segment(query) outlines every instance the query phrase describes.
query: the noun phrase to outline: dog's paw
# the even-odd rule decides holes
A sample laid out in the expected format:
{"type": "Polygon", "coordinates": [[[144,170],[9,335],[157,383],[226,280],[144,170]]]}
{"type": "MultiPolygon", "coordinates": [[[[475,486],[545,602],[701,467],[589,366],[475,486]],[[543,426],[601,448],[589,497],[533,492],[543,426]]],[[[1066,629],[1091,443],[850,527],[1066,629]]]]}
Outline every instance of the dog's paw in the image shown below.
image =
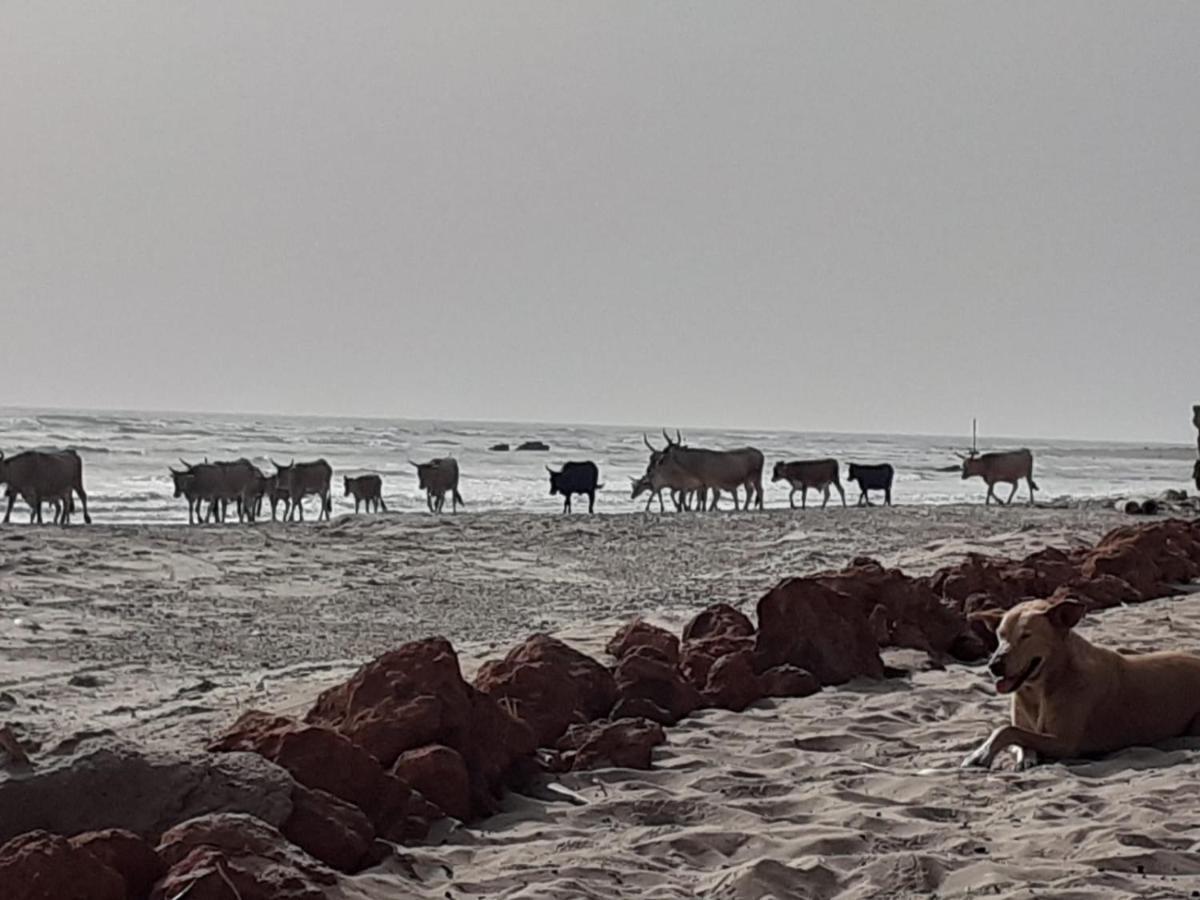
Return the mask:
{"type": "Polygon", "coordinates": [[[1016,771],[1026,771],[1038,765],[1040,761],[1036,752],[1018,746],[1015,750],[1015,767],[1016,771]]]}

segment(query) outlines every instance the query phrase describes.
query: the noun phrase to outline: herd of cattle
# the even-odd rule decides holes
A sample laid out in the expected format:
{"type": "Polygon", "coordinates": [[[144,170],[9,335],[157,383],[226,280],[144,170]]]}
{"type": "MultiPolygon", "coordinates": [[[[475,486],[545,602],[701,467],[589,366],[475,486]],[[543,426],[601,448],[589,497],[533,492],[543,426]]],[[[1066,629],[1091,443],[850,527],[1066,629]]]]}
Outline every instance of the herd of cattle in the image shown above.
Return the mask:
{"type": "MultiPolygon", "coordinates": [[[[274,471],[268,475],[246,459],[191,464],[181,459],[182,469],[170,468],[175,497],[187,501],[189,524],[225,521],[232,504],[239,522],[255,522],[264,516],[264,504],[269,504],[271,520],[304,521],[304,499],[315,496],[319,504],[317,520],[331,518],[333,469],[325,459],[282,465],[271,460],[274,471]]],[[[650,454],[644,475],[632,480],[632,499],[645,495],[647,512],[657,497],[661,513],[665,511],[664,492],[676,510],[717,510],[722,494],[730,494],[734,509],[763,509],[763,452],[751,447],[732,450],[716,450],[687,446],[678,431],[673,439],[664,431],[665,446],[657,449],[644,434],[642,438],[650,454]]],[[[68,525],[78,499],[85,522],[91,523],[83,481],[82,460],[74,450],[28,450],[6,458],[0,451],[0,485],[5,485],[7,504],[3,522],[8,524],[16,498],[21,498],[30,506],[30,521],[41,523],[43,503],[53,509],[53,522],[68,525]]],[[[1037,486],[1032,477],[1033,454],[1026,449],[962,457],[962,478],[981,477],[987,486],[986,502],[1011,503],[1021,480],[1028,483],[1031,504],[1037,486]],[[1013,486],[1007,500],[1000,500],[993,490],[998,482],[1013,486]]],[[[786,481],[790,485],[789,504],[794,510],[796,492],[801,494],[801,508],[806,508],[809,489],[822,492],[822,508],[826,507],[833,487],[847,505],[837,459],[778,462],[772,472],[772,482],[786,481]]],[[[413,464],[430,512],[440,513],[449,494],[454,512],[464,502],[458,490],[459,470],[455,459],[447,457],[413,464]]],[[[549,468],[550,494],[564,497],[564,512],[570,513],[572,495],[587,496],[589,513],[594,511],[595,493],[603,487],[594,461],[568,462],[558,471],[549,468]]],[[[885,504],[890,505],[895,470],[890,464],[848,464],[847,477],[859,487],[858,504],[871,506],[870,491],[882,491],[885,504]]],[[[344,496],[354,498],[356,514],[363,504],[367,512],[387,509],[382,496],[382,479],[377,473],[343,478],[344,496]]]]}

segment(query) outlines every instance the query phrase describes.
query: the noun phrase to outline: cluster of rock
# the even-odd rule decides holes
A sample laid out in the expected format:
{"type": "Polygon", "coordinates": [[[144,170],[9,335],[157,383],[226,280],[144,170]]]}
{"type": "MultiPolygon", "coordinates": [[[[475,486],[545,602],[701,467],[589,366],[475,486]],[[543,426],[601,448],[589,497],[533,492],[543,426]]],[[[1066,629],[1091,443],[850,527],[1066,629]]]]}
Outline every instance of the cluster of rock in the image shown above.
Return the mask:
{"type": "Polygon", "coordinates": [[[190,900],[337,897],[344,878],[382,860],[395,844],[422,840],[437,819],[473,821],[494,813],[505,789],[522,789],[541,774],[613,766],[648,768],[667,727],[705,707],[739,711],[766,697],[802,697],[857,677],[883,678],[882,647],[903,647],[969,662],[986,656],[993,638],[969,614],[985,608],[1006,608],[1027,597],[1078,597],[1097,609],[1167,595],[1200,576],[1200,524],[1174,520],[1116,529],[1087,551],[1044,550],[1017,561],[972,556],[929,577],[914,578],[864,558],[841,570],[784,581],[758,601],[757,625],[735,607],[718,603],[693,618],[679,635],[638,619],[619,630],[606,647],[616,663],[607,666],[548,635],[536,634],[465,681],[454,648],[442,638],[412,642],[370,661],[345,682],[322,693],[302,718],[248,711],[199,756],[171,758],[139,751],[109,738],[91,738],[31,763],[8,741],[9,772],[0,764],[0,842],[0,880],[13,900],[96,898],[103,900],[165,900],[186,893],[190,900]]]}

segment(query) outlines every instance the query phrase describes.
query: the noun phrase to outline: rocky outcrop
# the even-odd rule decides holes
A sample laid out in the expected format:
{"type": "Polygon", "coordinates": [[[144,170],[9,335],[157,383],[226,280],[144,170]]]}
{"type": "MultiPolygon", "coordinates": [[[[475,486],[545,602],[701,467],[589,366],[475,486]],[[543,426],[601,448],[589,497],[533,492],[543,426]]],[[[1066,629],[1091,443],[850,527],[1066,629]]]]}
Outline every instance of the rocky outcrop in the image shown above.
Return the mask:
{"type": "Polygon", "coordinates": [[[619,699],[612,712],[613,718],[636,717],[647,718],[670,726],[700,707],[703,701],[699,691],[683,677],[675,663],[666,655],[653,646],[643,645],[628,650],[621,658],[614,672],[619,699]]]}
{"type": "Polygon", "coordinates": [[[616,700],[616,685],[612,673],[599,663],[562,642],[545,634],[535,634],[509,652],[503,660],[484,663],[474,681],[479,690],[501,702],[517,718],[530,728],[539,746],[552,746],[570,725],[587,722],[606,715],[616,700]]]}
{"type": "Polygon", "coordinates": [[[684,642],[700,640],[716,637],[748,637],[753,635],[755,630],[754,625],[745,614],[728,604],[720,603],[712,605],[693,617],[683,629],[682,636],[684,642]]]}
{"type": "Polygon", "coordinates": [[[31,771],[16,774],[0,771],[0,842],[39,828],[62,836],[119,827],[152,840],[182,819],[214,812],[242,812],[278,827],[291,815],[293,780],[286,771],[255,754],[243,753],[185,755],[141,748],[109,735],[82,738],[69,752],[37,756],[31,771]]]}
{"type": "Polygon", "coordinates": [[[392,767],[392,774],[418,791],[447,815],[466,822],[471,816],[471,801],[470,778],[465,761],[457,751],[443,745],[433,744],[402,753],[392,767]]]}
{"type": "Polygon", "coordinates": [[[374,757],[384,768],[393,766],[402,753],[435,743],[459,752],[469,772],[472,815],[487,815],[496,809],[500,792],[510,777],[523,770],[521,764],[531,756],[537,744],[533,731],[493,698],[463,681],[456,653],[448,642],[440,637],[406,644],[364,665],[346,682],[322,693],[306,717],[306,722],[335,729],[374,757]]]}
{"type": "Polygon", "coordinates": [[[784,664],[764,671],[759,676],[759,685],[762,696],[783,698],[792,697],[799,698],[809,696],[820,691],[821,687],[818,681],[810,672],[788,664],[784,664]]]}
{"type": "Polygon", "coordinates": [[[12,839],[0,847],[0,886],[4,900],[126,900],[128,895],[126,882],[122,875],[86,849],[75,845],[63,837],[43,831],[33,831],[12,839]]]}
{"type": "Polygon", "coordinates": [[[317,860],[337,870],[353,874],[370,864],[376,832],[372,822],[360,808],[324,791],[310,789],[298,784],[293,793],[293,811],[281,829],[283,836],[317,860]]]}
{"type": "Polygon", "coordinates": [[[558,742],[563,770],[577,771],[609,767],[651,769],[652,749],[666,741],[666,735],[661,725],[656,722],[638,718],[625,718],[616,720],[603,720],[581,725],[572,725],[558,742]]]}
{"type": "Polygon", "coordinates": [[[87,832],[70,838],[71,846],[84,850],[121,876],[125,885],[125,895],[131,900],[145,900],[149,895],[154,884],[165,872],[164,864],[152,847],[140,836],[124,829],[108,829],[100,831],[87,832]]]}
{"type": "Polygon", "coordinates": [[[678,637],[665,629],[646,622],[639,618],[620,628],[606,646],[606,650],[610,655],[619,660],[637,647],[652,647],[673,664],[679,661],[680,643],[678,637]]]}
{"type": "Polygon", "coordinates": [[[251,816],[235,814],[220,814],[196,818],[183,822],[163,835],[157,851],[168,867],[167,875],[155,888],[153,900],[169,900],[182,895],[203,900],[328,900],[341,894],[339,876],[288,842],[279,831],[251,816]]]}
{"type": "Polygon", "coordinates": [[[878,645],[871,632],[867,617],[859,604],[846,601],[845,596],[811,579],[796,578],[784,581],[761,599],[758,605],[758,629],[755,649],[756,669],[761,672],[783,664],[788,664],[811,672],[821,685],[838,685],[857,677],[883,678],[884,671],[878,645]]]}

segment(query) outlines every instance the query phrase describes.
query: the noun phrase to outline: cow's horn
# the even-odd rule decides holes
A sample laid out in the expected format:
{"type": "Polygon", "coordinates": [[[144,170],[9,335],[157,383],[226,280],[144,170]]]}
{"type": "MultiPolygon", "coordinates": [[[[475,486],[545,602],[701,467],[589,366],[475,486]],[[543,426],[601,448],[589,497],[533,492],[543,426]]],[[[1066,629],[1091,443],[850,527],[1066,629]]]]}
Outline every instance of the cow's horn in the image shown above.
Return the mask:
{"type": "Polygon", "coordinates": [[[410,459],[407,461],[413,466],[418,469],[420,468],[420,464],[415,462],[410,459]]]}
{"type": "Polygon", "coordinates": [[[548,466],[545,466],[546,469],[548,473],[552,475],[556,474],[552,468],[548,466]]]}
{"type": "Polygon", "coordinates": [[[179,458],[180,461],[187,470],[193,468],[193,465],[189,463],[185,460],[181,458],[179,458]]]}
{"type": "Polygon", "coordinates": [[[676,435],[677,435],[676,442],[677,444],[682,445],[682,438],[680,433],[678,429],[677,428],[676,435]]]}
{"type": "Polygon", "coordinates": [[[655,448],[650,444],[647,437],[645,433],[643,433],[643,440],[646,447],[652,452],[657,452],[655,448]]]}

